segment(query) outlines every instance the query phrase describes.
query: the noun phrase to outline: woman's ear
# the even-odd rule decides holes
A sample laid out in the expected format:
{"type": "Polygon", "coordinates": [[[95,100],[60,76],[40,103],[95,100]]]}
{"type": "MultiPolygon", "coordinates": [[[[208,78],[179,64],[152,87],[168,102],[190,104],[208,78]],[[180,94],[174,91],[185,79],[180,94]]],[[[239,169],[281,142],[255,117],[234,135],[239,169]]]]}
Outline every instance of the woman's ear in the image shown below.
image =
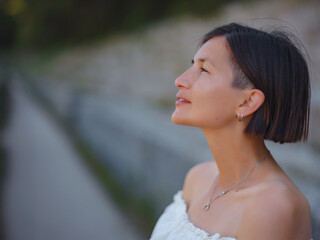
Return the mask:
{"type": "Polygon", "coordinates": [[[238,112],[235,114],[243,114],[244,117],[246,117],[252,114],[257,111],[262,104],[263,104],[265,97],[264,93],[261,90],[257,89],[249,89],[246,95],[245,101],[238,107],[238,112]]]}

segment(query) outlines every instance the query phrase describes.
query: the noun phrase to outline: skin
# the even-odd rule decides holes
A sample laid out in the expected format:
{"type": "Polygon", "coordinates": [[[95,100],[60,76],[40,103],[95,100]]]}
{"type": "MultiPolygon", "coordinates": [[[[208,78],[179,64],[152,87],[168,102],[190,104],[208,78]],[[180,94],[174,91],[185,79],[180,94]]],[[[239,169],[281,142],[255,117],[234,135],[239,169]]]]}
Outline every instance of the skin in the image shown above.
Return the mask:
{"type": "Polygon", "coordinates": [[[202,210],[204,204],[208,202],[213,191],[213,186],[218,183],[213,198],[225,190],[229,189],[246,176],[268,151],[262,138],[247,134],[243,131],[250,121],[252,115],[262,104],[264,100],[264,93],[257,89],[239,89],[232,87],[233,74],[229,59],[231,52],[224,36],[211,38],[198,50],[194,57],[192,66],[175,80],[175,84],[179,90],[180,94],[192,103],[177,106],[171,117],[172,122],[176,124],[198,127],[203,131],[215,160],[199,164],[190,169],[185,178],[183,189],[183,198],[187,205],[187,213],[191,222],[197,227],[204,230],[210,234],[219,233],[223,236],[233,237],[239,240],[289,240],[311,240],[311,220],[310,207],[308,201],[274,159],[271,154],[255,168],[251,175],[238,186],[212,203],[208,211],[202,210]],[[244,114],[245,120],[239,122],[236,114],[244,114]]]}

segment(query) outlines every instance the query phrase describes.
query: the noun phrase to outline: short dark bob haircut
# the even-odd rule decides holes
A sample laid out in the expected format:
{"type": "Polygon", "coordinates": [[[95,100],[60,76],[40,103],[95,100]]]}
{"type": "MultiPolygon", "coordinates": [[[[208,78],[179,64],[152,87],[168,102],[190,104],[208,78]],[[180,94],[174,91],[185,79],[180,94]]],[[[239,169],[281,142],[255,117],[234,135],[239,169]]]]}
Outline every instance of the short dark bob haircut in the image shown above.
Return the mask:
{"type": "Polygon", "coordinates": [[[297,43],[300,43],[294,35],[277,30],[268,32],[235,23],[231,23],[216,28],[204,35],[200,43],[201,46],[213,37],[225,36],[231,51],[230,60],[234,75],[233,86],[240,89],[249,88],[255,88],[261,90],[265,96],[265,101],[253,115],[251,120],[245,130],[246,133],[261,136],[266,139],[281,143],[288,142],[306,141],[308,137],[310,106],[310,87],[309,72],[307,63],[297,43]]]}

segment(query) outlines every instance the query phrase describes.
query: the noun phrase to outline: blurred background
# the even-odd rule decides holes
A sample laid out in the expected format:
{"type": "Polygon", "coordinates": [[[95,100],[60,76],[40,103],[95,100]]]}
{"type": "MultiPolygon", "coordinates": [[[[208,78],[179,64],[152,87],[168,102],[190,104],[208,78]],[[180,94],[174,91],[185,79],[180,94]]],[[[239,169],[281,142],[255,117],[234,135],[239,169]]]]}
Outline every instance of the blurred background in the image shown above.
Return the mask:
{"type": "Polygon", "coordinates": [[[189,67],[201,36],[216,26],[233,21],[268,30],[280,27],[294,33],[307,48],[311,76],[312,92],[310,128],[310,136],[307,143],[281,144],[266,142],[272,153],[287,173],[309,200],[311,206],[313,235],[314,240],[320,240],[320,117],[320,1],[303,0],[264,1],[180,0],[163,1],[129,0],[55,0],[0,0],[0,195],[0,239],[15,240],[148,239],[156,221],[167,205],[172,201],[173,194],[182,188],[185,174],[194,164],[214,159],[200,129],[172,124],[170,119],[175,107],[177,89],[173,81],[189,67]]]}

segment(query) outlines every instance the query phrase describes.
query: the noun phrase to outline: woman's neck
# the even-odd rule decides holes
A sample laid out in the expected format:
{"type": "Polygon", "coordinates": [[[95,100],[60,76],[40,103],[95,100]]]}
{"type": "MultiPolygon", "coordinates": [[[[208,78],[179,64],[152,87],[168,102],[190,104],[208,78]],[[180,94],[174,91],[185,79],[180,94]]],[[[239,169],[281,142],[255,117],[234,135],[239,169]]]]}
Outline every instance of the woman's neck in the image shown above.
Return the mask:
{"type": "Polygon", "coordinates": [[[218,167],[219,171],[219,185],[225,190],[230,188],[243,179],[260,160],[266,155],[268,151],[264,143],[263,139],[248,135],[243,133],[238,134],[236,133],[240,131],[234,131],[229,133],[223,132],[218,132],[214,130],[210,129],[202,129],[206,137],[207,141],[218,167]]]}

